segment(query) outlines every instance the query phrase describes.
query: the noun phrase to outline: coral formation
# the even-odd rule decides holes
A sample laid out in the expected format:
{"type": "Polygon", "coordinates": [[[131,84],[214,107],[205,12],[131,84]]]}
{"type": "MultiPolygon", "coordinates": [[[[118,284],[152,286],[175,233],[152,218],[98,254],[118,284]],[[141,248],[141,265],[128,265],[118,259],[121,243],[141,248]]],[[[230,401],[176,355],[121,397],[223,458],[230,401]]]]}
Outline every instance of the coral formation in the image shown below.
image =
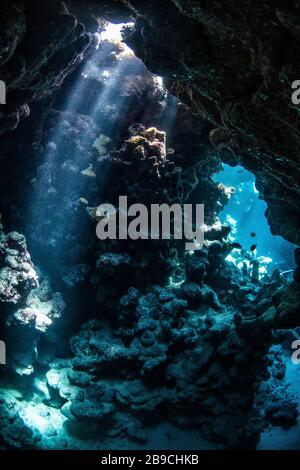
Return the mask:
{"type": "Polygon", "coordinates": [[[1,224],[0,240],[1,265],[0,274],[0,284],[1,322],[4,329],[4,335],[8,352],[7,366],[19,374],[26,375],[33,373],[33,365],[37,358],[37,343],[41,333],[46,333],[56,319],[60,317],[65,307],[61,294],[52,292],[49,282],[46,278],[39,284],[39,277],[34,267],[27,249],[25,237],[17,232],[4,233],[1,224]]]}

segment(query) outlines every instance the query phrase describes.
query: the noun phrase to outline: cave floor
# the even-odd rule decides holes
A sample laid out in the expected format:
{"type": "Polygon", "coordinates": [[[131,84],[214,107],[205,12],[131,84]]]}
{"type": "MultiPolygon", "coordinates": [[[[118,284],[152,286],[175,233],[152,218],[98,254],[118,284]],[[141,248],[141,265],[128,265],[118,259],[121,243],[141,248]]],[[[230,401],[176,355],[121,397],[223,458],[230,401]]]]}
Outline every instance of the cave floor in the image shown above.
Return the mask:
{"type": "MultiPolygon", "coordinates": [[[[261,434],[259,444],[258,442],[257,450],[298,450],[300,447],[300,423],[298,419],[296,424],[288,429],[283,430],[280,426],[270,426],[261,434]]],[[[298,410],[300,413],[300,365],[293,364],[289,356],[284,356],[286,368],[286,374],[284,380],[290,392],[297,398],[298,406],[298,410]]]]}

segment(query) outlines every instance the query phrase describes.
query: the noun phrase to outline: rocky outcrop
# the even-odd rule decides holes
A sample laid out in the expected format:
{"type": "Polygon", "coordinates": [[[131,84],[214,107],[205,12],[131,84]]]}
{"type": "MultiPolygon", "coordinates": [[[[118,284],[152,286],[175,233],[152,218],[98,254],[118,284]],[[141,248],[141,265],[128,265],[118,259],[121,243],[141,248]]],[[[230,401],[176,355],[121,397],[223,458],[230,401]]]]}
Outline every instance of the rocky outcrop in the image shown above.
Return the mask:
{"type": "Polygon", "coordinates": [[[32,373],[38,356],[38,342],[41,335],[46,333],[56,319],[60,317],[65,307],[61,294],[52,292],[49,282],[45,278],[39,285],[39,277],[35,269],[28,251],[25,237],[15,231],[4,235],[2,224],[0,230],[0,294],[1,316],[0,322],[3,340],[5,340],[7,352],[7,368],[21,375],[27,375],[32,373]]]}
{"type": "MultiPolygon", "coordinates": [[[[138,129],[138,133],[130,134],[121,149],[99,157],[95,171],[111,175],[102,188],[103,200],[115,204],[120,193],[128,196],[128,205],[140,200],[147,205],[156,195],[158,201],[188,201],[192,193],[198,189],[204,200],[211,198],[206,227],[208,237],[203,248],[192,254],[181,249],[183,241],[173,240],[171,252],[168,240],[158,240],[156,252],[152,254],[147,247],[148,240],[103,240],[99,246],[97,262],[91,279],[96,289],[101,315],[83,325],[79,333],[72,338],[70,344],[74,359],[62,368],[53,365],[49,376],[57,376],[54,400],[55,406],[60,402],[61,411],[71,423],[80,422],[81,433],[90,422],[99,425],[106,436],[117,435],[133,436],[143,443],[147,438],[147,423],[154,412],[160,418],[165,417],[180,426],[198,427],[204,437],[230,447],[253,446],[267,419],[280,421],[280,403],[265,411],[255,400],[257,387],[268,375],[268,350],[272,340],[272,327],[277,326],[278,314],[273,297],[278,288],[286,288],[286,281],[279,276],[260,280],[249,271],[243,272],[225,259],[235,245],[225,240],[229,232],[218,221],[217,212],[228,197],[228,190],[207,179],[210,169],[207,165],[205,179],[202,172],[196,173],[196,186],[187,178],[189,166],[180,169],[180,174],[185,174],[187,192],[179,191],[178,172],[173,169],[180,156],[174,152],[170,161],[148,141],[149,132],[140,125],[129,129],[138,129]],[[212,191],[204,191],[205,184],[209,184],[212,191]],[[176,248],[173,263],[171,253],[176,248]]],[[[291,419],[295,419],[295,409],[291,403],[291,419]]],[[[254,255],[247,255],[253,258],[252,271],[256,265],[254,255]]],[[[97,224],[97,211],[94,215],[97,224]]]]}
{"type": "Polygon", "coordinates": [[[1,3],[0,15],[1,19],[0,54],[0,79],[5,82],[7,91],[6,106],[1,106],[0,123],[0,134],[16,128],[20,120],[29,115],[31,102],[48,96],[60,87],[64,79],[82,60],[91,42],[91,36],[85,32],[84,26],[72,15],[67,11],[62,2],[56,2],[46,3],[17,0],[11,2],[6,0],[1,3]]]}
{"type": "Polygon", "coordinates": [[[224,161],[233,164],[239,163],[256,175],[259,191],[268,204],[267,217],[273,234],[280,234],[291,242],[299,243],[300,238],[299,215],[299,150],[300,128],[299,113],[291,98],[293,81],[299,79],[300,71],[297,56],[299,52],[299,4],[296,0],[284,5],[270,1],[260,2],[246,1],[241,4],[234,1],[221,2],[187,1],[175,1],[156,2],[125,2],[137,19],[133,31],[128,31],[126,41],[151,70],[163,76],[169,90],[189,106],[194,114],[209,122],[211,126],[210,140],[224,161]]]}
{"type": "Polygon", "coordinates": [[[61,294],[58,292],[53,292],[48,280],[44,279],[37,288],[31,290],[24,304],[18,309],[9,315],[5,323],[5,333],[8,355],[8,366],[21,375],[31,375],[34,371],[34,366],[39,357],[39,342],[42,336],[50,332],[56,320],[60,318],[65,308],[65,304],[61,294]]]}
{"type": "Polygon", "coordinates": [[[1,262],[0,277],[0,301],[4,307],[14,306],[21,303],[25,295],[38,285],[38,276],[34,269],[32,261],[27,249],[26,241],[24,236],[16,232],[10,232],[8,235],[4,234],[2,223],[0,226],[0,258],[1,262]]]}
{"type": "Polygon", "coordinates": [[[0,434],[0,441],[1,449],[34,449],[41,438],[40,432],[34,432],[29,426],[25,424],[21,416],[21,410],[22,408],[18,402],[19,395],[16,397],[11,396],[7,393],[0,392],[0,415],[2,424],[0,434]]]}
{"type": "MultiPolygon", "coordinates": [[[[109,327],[105,317],[90,321],[82,326],[81,332],[71,339],[71,350],[75,356],[70,371],[55,371],[63,378],[62,383],[68,383],[75,388],[62,409],[70,422],[80,420],[82,431],[91,420],[104,427],[106,435],[128,433],[128,422],[131,428],[143,428],[143,433],[136,431],[135,437],[143,440],[147,438],[147,424],[153,414],[166,417],[180,426],[199,428],[203,436],[215,442],[221,442],[229,447],[253,445],[268,420],[282,424],[293,421],[297,415],[293,400],[286,394],[285,403],[290,403],[291,411],[290,417],[284,408],[284,396],[279,393],[277,402],[267,394],[268,388],[261,385],[260,399],[255,402],[256,386],[269,376],[267,369],[272,360],[268,355],[268,345],[272,340],[271,323],[265,320],[271,315],[260,313],[267,308],[267,301],[250,312],[242,312],[227,299],[221,300],[221,296],[207,284],[211,266],[203,252],[206,269],[196,282],[190,280],[189,275],[181,287],[154,287],[145,294],[132,287],[119,299],[113,330],[109,327]],[[113,382],[109,379],[113,373],[113,382]]],[[[250,279],[235,279],[235,283],[240,282],[240,289],[247,287],[249,295],[257,296],[268,290],[268,285],[253,285],[250,279]]],[[[279,380],[285,375],[280,376],[280,359],[278,355],[272,374],[279,380]]],[[[226,281],[228,291],[232,286],[232,281],[227,274],[226,281]]]]}

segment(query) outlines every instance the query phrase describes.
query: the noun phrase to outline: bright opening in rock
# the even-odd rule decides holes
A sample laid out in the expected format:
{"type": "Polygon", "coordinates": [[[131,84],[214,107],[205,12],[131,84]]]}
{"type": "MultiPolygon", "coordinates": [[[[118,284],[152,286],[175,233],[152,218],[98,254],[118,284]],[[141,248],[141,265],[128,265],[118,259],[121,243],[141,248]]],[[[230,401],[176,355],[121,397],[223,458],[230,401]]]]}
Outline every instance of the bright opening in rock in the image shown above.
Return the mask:
{"type": "Polygon", "coordinates": [[[222,184],[227,187],[229,192],[232,191],[228,204],[225,206],[220,215],[221,222],[229,225],[231,229],[228,239],[234,243],[239,243],[242,248],[236,248],[227,256],[227,260],[234,263],[241,269],[245,261],[250,270],[252,259],[257,259],[259,263],[259,270],[260,276],[271,275],[275,269],[279,269],[288,279],[292,279],[292,275],[294,270],[294,251],[296,247],[286,241],[281,237],[272,235],[265,216],[267,206],[265,202],[259,198],[259,193],[255,186],[255,178],[250,172],[239,166],[234,167],[224,164],[223,171],[215,175],[214,180],[222,184]]]}

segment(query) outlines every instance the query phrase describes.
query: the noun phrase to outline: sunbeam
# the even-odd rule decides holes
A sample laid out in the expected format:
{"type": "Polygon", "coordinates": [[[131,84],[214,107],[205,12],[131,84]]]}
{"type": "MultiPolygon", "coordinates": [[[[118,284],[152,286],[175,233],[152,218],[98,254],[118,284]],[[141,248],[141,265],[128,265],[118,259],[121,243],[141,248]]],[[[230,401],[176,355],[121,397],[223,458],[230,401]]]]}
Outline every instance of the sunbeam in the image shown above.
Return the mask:
{"type": "MultiPolygon", "coordinates": [[[[36,243],[45,240],[49,250],[44,256],[48,257],[52,253],[50,265],[58,267],[62,259],[66,254],[66,240],[71,240],[75,233],[77,241],[82,236],[89,222],[87,217],[81,217],[87,206],[96,205],[96,175],[94,169],[95,161],[95,149],[104,154],[113,134],[116,139],[118,132],[118,122],[123,116],[130,115],[134,110],[134,102],[131,88],[135,79],[145,73],[145,66],[139,59],[135,58],[131,50],[121,42],[121,31],[124,25],[109,25],[98,36],[94,50],[84,65],[77,79],[62,106],[63,112],[54,113],[55,124],[50,130],[44,150],[43,162],[39,165],[36,177],[32,182],[33,187],[29,219],[29,227],[34,227],[29,236],[36,243]],[[75,113],[76,119],[80,121],[81,133],[78,137],[78,144],[71,155],[67,148],[67,142],[73,131],[65,118],[70,112],[75,113]],[[45,210],[53,213],[52,224],[44,216],[45,210]]],[[[160,89],[163,82],[155,76],[152,83],[160,89]]],[[[174,113],[172,105],[168,125],[171,125],[174,113]]]]}

